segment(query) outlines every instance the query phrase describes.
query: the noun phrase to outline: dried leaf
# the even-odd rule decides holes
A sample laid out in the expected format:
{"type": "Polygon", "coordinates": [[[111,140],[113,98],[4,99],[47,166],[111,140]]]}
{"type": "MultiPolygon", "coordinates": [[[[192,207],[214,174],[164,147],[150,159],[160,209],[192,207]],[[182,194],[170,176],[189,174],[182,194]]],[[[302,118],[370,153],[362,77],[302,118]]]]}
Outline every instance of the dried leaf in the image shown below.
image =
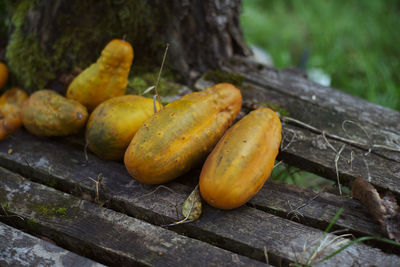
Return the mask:
{"type": "Polygon", "coordinates": [[[202,202],[198,186],[197,184],[195,188],[188,197],[183,204],[182,209],[182,213],[186,220],[192,220],[190,221],[196,220],[199,218],[202,212],[202,202]]]}
{"type": "Polygon", "coordinates": [[[396,241],[400,242],[400,208],[397,203],[394,195],[390,192],[386,193],[382,199],[379,194],[375,188],[367,181],[361,178],[357,178],[354,182],[352,186],[351,195],[365,205],[376,221],[380,222],[381,230],[385,236],[396,241]]]}

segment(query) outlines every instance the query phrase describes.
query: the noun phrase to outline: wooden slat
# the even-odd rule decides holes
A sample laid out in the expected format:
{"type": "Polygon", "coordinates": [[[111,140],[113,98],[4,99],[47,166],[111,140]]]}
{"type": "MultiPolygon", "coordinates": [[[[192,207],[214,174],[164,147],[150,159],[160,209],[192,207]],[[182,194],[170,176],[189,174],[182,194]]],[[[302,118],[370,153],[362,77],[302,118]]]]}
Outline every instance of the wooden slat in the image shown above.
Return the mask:
{"type": "Polygon", "coordinates": [[[282,146],[288,148],[279,154],[279,158],[284,160],[286,163],[331,179],[337,182],[337,172],[339,173],[341,185],[349,185],[355,178],[360,177],[370,180],[371,184],[380,189],[389,190],[398,195],[400,194],[400,181],[399,177],[400,171],[400,163],[385,159],[377,155],[372,153],[366,156],[364,150],[349,145],[342,142],[330,139],[329,144],[333,146],[337,151],[332,150],[321,135],[313,133],[302,128],[286,124],[283,129],[286,136],[282,146]],[[341,149],[344,146],[339,158],[338,153],[341,149]],[[291,143],[293,134],[295,137],[291,143]],[[335,163],[337,158],[337,169],[335,163]]]}
{"type": "MultiPolygon", "coordinates": [[[[225,69],[229,71],[238,72],[244,76],[248,82],[243,84],[242,89],[244,99],[278,105],[290,112],[290,116],[313,126],[328,133],[351,139],[370,147],[369,143],[388,146],[400,150],[400,127],[398,121],[400,121],[400,112],[383,107],[334,89],[319,85],[294,72],[286,70],[279,70],[272,68],[260,66],[239,58],[235,66],[225,69]],[[343,130],[342,125],[347,119],[356,123],[348,123],[344,125],[347,131],[343,130]],[[263,93],[259,88],[264,88],[263,93]],[[254,86],[259,89],[254,90],[254,86]]],[[[400,163],[400,153],[376,148],[373,152],[400,163]]]]}
{"type": "MultiPolygon", "coordinates": [[[[229,266],[233,265],[244,266],[254,266],[265,265],[260,262],[229,252],[200,241],[189,238],[114,211],[100,207],[94,203],[88,202],[39,184],[33,183],[4,169],[0,169],[0,185],[1,205],[13,214],[20,216],[12,218],[14,223],[18,221],[21,226],[57,241],[67,247],[87,254],[109,265],[121,264],[125,265],[174,266],[181,264],[192,266],[229,266]]],[[[7,249],[12,251],[11,244],[5,243],[7,249]]],[[[1,219],[7,220],[7,216],[1,219]]]]}
{"type": "MultiPolygon", "coordinates": [[[[154,224],[167,224],[180,219],[176,211],[193,188],[175,182],[166,185],[176,193],[161,188],[149,195],[156,187],[141,185],[127,174],[123,165],[119,163],[101,160],[89,153],[89,162],[86,166],[82,166],[84,157],[80,150],[45,139],[36,138],[20,130],[11,141],[0,143],[0,164],[40,181],[67,190],[81,192],[75,188],[91,193],[95,191],[94,184],[85,177],[96,177],[99,172],[103,172],[104,178],[103,182],[107,189],[102,191],[102,199],[108,206],[126,213],[132,216],[146,220],[154,224]],[[14,147],[14,151],[11,155],[6,152],[10,144],[14,147]]],[[[304,253],[310,253],[314,245],[324,236],[323,232],[267,213],[260,210],[245,206],[239,209],[231,211],[222,211],[206,206],[203,214],[199,221],[170,228],[192,237],[210,242],[226,249],[260,260],[264,260],[264,248],[268,251],[270,262],[278,265],[280,261],[287,262],[295,261],[298,254],[303,253],[304,245],[307,240],[307,245],[304,253]]],[[[358,244],[339,254],[323,264],[334,266],[345,262],[350,264],[358,261],[367,264],[390,265],[400,259],[394,255],[390,256],[362,244],[358,244]]]]}
{"type": "MultiPolygon", "coordinates": [[[[101,172],[114,183],[106,186],[113,192],[105,191],[111,194],[110,198],[114,198],[118,192],[125,192],[128,188],[128,196],[132,190],[132,197],[137,197],[150,191],[154,188],[136,183],[126,172],[124,166],[118,162],[104,161],[89,153],[89,166],[81,166],[85,164],[83,152],[77,148],[64,145],[48,140],[35,137],[23,131],[16,133],[15,140],[9,140],[0,144],[0,164],[25,175],[39,179],[41,183],[46,183],[53,186],[58,184],[58,188],[76,190],[76,182],[93,190],[94,185],[87,177],[95,178],[101,172]],[[14,147],[14,151],[11,155],[7,153],[7,147],[14,147]],[[32,168],[28,167],[29,162],[32,168]],[[53,157],[56,153],[58,157],[53,157]]],[[[308,225],[325,229],[327,224],[341,206],[345,207],[345,213],[354,214],[353,220],[338,220],[338,226],[349,229],[354,233],[362,235],[380,235],[378,222],[372,221],[368,212],[357,200],[347,199],[331,194],[325,193],[321,197],[312,202],[308,209],[302,210],[308,218],[308,225]],[[324,201],[325,197],[330,201],[324,201]]],[[[311,190],[300,189],[268,181],[267,184],[251,202],[253,204],[265,210],[269,209],[287,218],[286,214],[290,213],[290,207],[286,200],[295,208],[306,202],[316,193],[311,190]]],[[[189,185],[195,184],[199,175],[195,173],[193,178],[191,173],[184,180],[193,180],[189,185]]],[[[177,219],[174,206],[169,214],[177,219]]],[[[170,193],[161,189],[159,193],[170,193]]],[[[160,220],[159,224],[166,224],[160,220]]],[[[189,188],[184,192],[189,193],[189,188]]],[[[321,167],[317,164],[316,168],[321,167]]]]}
{"type": "Polygon", "coordinates": [[[287,95],[292,96],[321,107],[330,108],[349,115],[357,119],[361,122],[369,123],[383,129],[387,129],[397,134],[400,130],[400,113],[391,109],[380,106],[354,96],[349,95],[339,90],[320,85],[308,79],[304,76],[290,70],[279,70],[271,67],[259,65],[242,58],[237,58],[234,66],[230,66],[232,71],[243,74],[246,79],[266,88],[269,88],[287,95]]]}
{"type": "Polygon", "coordinates": [[[100,264],[57,246],[36,237],[32,236],[14,228],[0,222],[0,266],[82,266],[93,267],[97,266],[99,267],[105,265],[100,264]]]}
{"type": "Polygon", "coordinates": [[[250,200],[249,204],[255,207],[307,225],[321,229],[326,229],[332,219],[341,207],[345,208],[336,223],[336,226],[345,229],[349,229],[355,234],[359,236],[364,236],[368,235],[375,236],[381,236],[379,225],[372,219],[370,214],[362,204],[357,201],[350,198],[341,197],[327,192],[318,192],[312,189],[309,189],[269,180],[260,192],[254,198],[250,200]]]}
{"type": "MultiPolygon", "coordinates": [[[[384,121],[382,121],[382,126],[378,125],[380,122],[371,123],[371,121],[361,121],[359,114],[349,113],[341,109],[343,106],[339,104],[334,108],[323,106],[308,102],[303,99],[264,87],[255,85],[250,82],[244,82],[242,88],[242,92],[244,101],[255,102],[255,104],[262,102],[278,106],[285,110],[288,114],[288,116],[300,121],[308,124],[326,133],[328,138],[330,134],[354,141],[360,145],[356,146],[365,150],[372,149],[372,153],[379,155],[387,159],[400,162],[400,153],[378,148],[372,148],[373,144],[382,145],[396,149],[400,149],[400,133],[385,129],[384,121]]],[[[342,97],[350,97],[348,94],[342,97]]],[[[362,103],[357,104],[362,105],[362,103]]]]}

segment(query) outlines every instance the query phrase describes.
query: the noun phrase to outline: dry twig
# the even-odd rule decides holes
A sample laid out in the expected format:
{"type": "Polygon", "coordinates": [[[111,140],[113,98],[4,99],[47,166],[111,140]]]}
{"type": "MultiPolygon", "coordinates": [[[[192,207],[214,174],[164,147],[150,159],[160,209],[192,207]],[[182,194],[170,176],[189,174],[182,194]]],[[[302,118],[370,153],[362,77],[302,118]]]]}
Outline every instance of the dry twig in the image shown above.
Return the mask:
{"type": "Polygon", "coordinates": [[[342,146],[338,152],[335,157],[335,166],[337,181],[340,195],[342,195],[341,185],[339,176],[338,163],[340,156],[340,155],[344,149],[345,147],[345,145],[342,145],[342,146]]]}
{"type": "Polygon", "coordinates": [[[264,255],[266,263],[267,264],[269,264],[268,252],[266,247],[264,245],[264,255]]]}
{"type": "Polygon", "coordinates": [[[99,173],[97,179],[97,180],[92,179],[94,178],[88,177],[88,179],[89,179],[95,183],[96,187],[96,196],[94,200],[95,203],[99,204],[99,199],[100,195],[99,197],[100,185],[104,190],[105,186],[102,182],[103,178],[104,178],[102,173],[99,173]]]}
{"type": "MultiPolygon", "coordinates": [[[[289,206],[291,210],[288,212],[287,216],[288,216],[292,213],[294,213],[296,218],[298,218],[296,214],[300,214],[303,218],[304,216],[298,211],[301,209],[305,207],[311,203],[319,196],[322,191],[323,193],[324,188],[323,188],[314,196],[303,204],[294,209],[292,209],[290,204],[288,201],[289,206]]],[[[292,216],[290,219],[293,218],[292,216]]]]}
{"type": "Polygon", "coordinates": [[[22,220],[24,220],[24,218],[18,215],[9,215],[7,211],[3,206],[4,205],[0,205],[1,209],[2,207],[3,213],[6,215],[0,215],[0,217],[16,217],[22,220]]]}
{"type": "Polygon", "coordinates": [[[87,150],[89,143],[89,142],[90,141],[86,140],[84,148],[84,154],[86,162],[87,164],[88,162],[88,157],[87,150]]]}
{"type": "MultiPolygon", "coordinates": [[[[363,148],[363,149],[367,148],[368,151],[367,154],[371,152],[374,148],[377,148],[389,151],[396,152],[400,152],[400,148],[396,148],[384,145],[374,144],[370,143],[369,141],[366,145],[366,143],[359,142],[352,139],[346,138],[336,135],[328,133],[325,133],[326,136],[336,140],[340,141],[363,148]]],[[[311,125],[307,124],[303,122],[290,117],[280,116],[282,117],[280,117],[283,122],[293,123],[303,127],[317,133],[323,134],[323,131],[311,125]]],[[[366,132],[361,126],[357,124],[360,128],[361,128],[366,132]]],[[[348,120],[347,120],[345,121],[352,122],[348,120]]],[[[365,134],[369,137],[367,133],[365,134]]]]}
{"type": "Polygon", "coordinates": [[[164,53],[162,62],[159,73],[157,79],[154,89],[157,97],[157,99],[161,104],[160,98],[158,92],[158,87],[161,76],[161,75],[166,58],[169,46],[169,45],[167,42],[166,48],[164,53]]]}
{"type": "Polygon", "coordinates": [[[160,185],[158,186],[152,191],[148,193],[147,193],[135,198],[135,200],[140,200],[138,199],[143,198],[149,196],[153,194],[160,189],[164,189],[171,192],[171,193],[176,194],[177,194],[176,192],[168,187],[163,185],[160,185]]]}

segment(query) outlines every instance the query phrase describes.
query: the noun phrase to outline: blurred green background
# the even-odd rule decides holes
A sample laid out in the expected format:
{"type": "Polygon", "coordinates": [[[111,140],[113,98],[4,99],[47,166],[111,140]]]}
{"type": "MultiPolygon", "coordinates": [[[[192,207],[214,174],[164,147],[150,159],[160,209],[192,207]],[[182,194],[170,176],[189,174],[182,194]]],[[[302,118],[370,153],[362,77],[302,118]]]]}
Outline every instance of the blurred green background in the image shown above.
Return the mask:
{"type": "Polygon", "coordinates": [[[306,70],[317,69],[321,70],[331,78],[331,86],[366,99],[370,101],[400,111],[400,0],[388,0],[384,1],[376,0],[309,0],[305,1],[287,0],[243,0],[243,9],[241,21],[246,41],[266,50],[273,59],[275,67],[280,68],[291,66],[304,66],[306,62],[306,70]]]}
{"type": "MultiPolygon", "coordinates": [[[[272,59],[275,67],[284,68],[291,66],[299,67],[308,72],[317,69],[327,75],[330,81],[330,86],[390,108],[400,110],[400,1],[396,0],[381,1],[377,0],[309,0],[305,1],[295,0],[243,0],[243,9],[241,19],[242,28],[248,44],[257,46],[268,52],[272,59]]],[[[318,189],[334,184],[333,182],[290,166],[282,164],[273,170],[271,179],[318,189]]]]}

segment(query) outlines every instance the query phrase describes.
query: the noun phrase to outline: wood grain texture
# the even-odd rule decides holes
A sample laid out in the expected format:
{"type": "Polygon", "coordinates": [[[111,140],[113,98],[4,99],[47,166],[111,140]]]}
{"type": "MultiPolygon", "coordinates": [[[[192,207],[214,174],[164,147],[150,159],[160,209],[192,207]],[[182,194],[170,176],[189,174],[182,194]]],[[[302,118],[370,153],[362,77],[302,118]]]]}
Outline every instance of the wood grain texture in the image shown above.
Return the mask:
{"type": "MultiPolygon", "coordinates": [[[[245,99],[258,103],[263,102],[280,106],[288,111],[292,117],[332,134],[348,138],[363,144],[363,148],[372,147],[372,144],[389,146],[398,150],[400,149],[400,112],[371,103],[367,101],[332,88],[323,86],[309,80],[305,76],[290,70],[279,70],[253,63],[246,59],[236,57],[237,61],[225,70],[239,73],[244,76],[246,80],[241,89],[245,99]],[[343,130],[342,123],[347,120],[355,123],[345,123],[343,130]]],[[[400,163],[400,153],[376,148],[372,152],[400,163]]]]}
{"type": "Polygon", "coordinates": [[[336,150],[331,149],[324,139],[321,134],[316,134],[296,126],[286,124],[283,126],[285,138],[282,146],[288,148],[279,154],[279,159],[283,159],[286,163],[317,174],[337,182],[337,176],[336,171],[338,171],[341,185],[349,185],[355,178],[360,177],[366,179],[370,179],[370,183],[380,189],[389,190],[398,195],[400,194],[400,163],[389,160],[372,153],[365,157],[366,151],[329,138],[329,142],[336,150]],[[342,146],[345,146],[337,162],[337,168],[336,170],[335,161],[339,150],[341,150],[342,146]],[[293,142],[291,142],[293,134],[294,136],[293,142]]]}
{"type": "Polygon", "coordinates": [[[10,223],[18,223],[17,226],[27,229],[56,241],[69,249],[83,253],[108,265],[119,265],[174,266],[181,264],[191,266],[254,266],[263,265],[262,263],[187,237],[128,216],[80,199],[45,186],[31,182],[4,169],[0,169],[0,185],[1,205],[7,208],[8,212],[19,216],[24,219],[13,217],[12,222],[5,217],[0,218],[10,223]]]}
{"type": "MultiPolygon", "coordinates": [[[[30,135],[21,130],[8,144],[0,143],[0,163],[5,166],[41,182],[50,184],[65,191],[70,191],[83,197],[82,193],[95,194],[95,185],[87,177],[95,178],[101,171],[104,176],[103,182],[107,189],[100,189],[101,195],[100,200],[113,209],[121,211],[131,216],[159,225],[164,225],[183,218],[177,215],[177,210],[193,188],[175,182],[165,185],[174,192],[161,188],[153,192],[158,187],[141,185],[130,177],[121,163],[103,161],[89,154],[89,161],[87,165],[82,166],[84,157],[81,151],[48,139],[44,140],[30,135]],[[11,155],[6,152],[11,142],[14,151],[11,155]]],[[[264,248],[268,251],[270,263],[275,264],[294,262],[300,253],[309,253],[313,247],[323,236],[323,231],[316,229],[246,206],[232,211],[225,212],[206,206],[200,219],[195,222],[172,227],[170,229],[188,236],[208,242],[237,253],[262,261],[264,260],[264,248]],[[302,249],[307,241],[305,252],[302,249]]],[[[347,263],[383,264],[389,266],[400,259],[396,256],[385,254],[378,250],[359,243],[324,263],[328,266],[335,266],[347,263]]]]}
{"type": "Polygon", "coordinates": [[[0,265],[3,266],[71,266],[94,267],[105,266],[100,264],[57,246],[38,238],[23,232],[0,222],[0,265]]]}
{"type": "Polygon", "coordinates": [[[273,214],[310,226],[324,230],[341,207],[345,208],[336,222],[335,227],[346,229],[359,236],[364,236],[368,235],[377,236],[382,236],[378,225],[376,221],[372,219],[367,209],[360,203],[353,199],[311,189],[304,188],[288,184],[268,180],[261,191],[252,199],[250,200],[249,205],[273,214]]]}
{"type": "Polygon", "coordinates": [[[400,126],[397,121],[400,121],[400,112],[384,107],[378,105],[348,94],[336,89],[320,85],[312,81],[307,79],[305,75],[289,69],[284,70],[280,70],[270,67],[254,63],[245,58],[240,57],[236,57],[231,66],[231,70],[243,74],[247,80],[253,83],[272,90],[278,92],[297,98],[321,107],[328,108],[342,112],[351,116],[355,116],[360,122],[367,122],[380,128],[390,130],[396,133],[400,130],[400,126]]]}

